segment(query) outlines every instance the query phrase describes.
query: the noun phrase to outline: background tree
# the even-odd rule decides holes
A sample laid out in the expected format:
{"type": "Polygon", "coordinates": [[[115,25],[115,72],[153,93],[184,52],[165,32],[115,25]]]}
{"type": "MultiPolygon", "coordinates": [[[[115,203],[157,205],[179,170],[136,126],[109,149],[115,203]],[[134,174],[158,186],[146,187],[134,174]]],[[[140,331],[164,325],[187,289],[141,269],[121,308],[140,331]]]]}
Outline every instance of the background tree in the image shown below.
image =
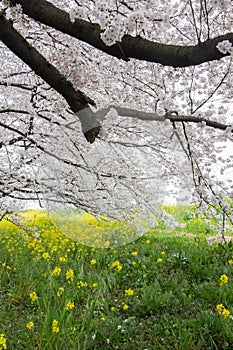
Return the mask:
{"type": "Polygon", "coordinates": [[[232,181],[220,181],[211,170],[212,164],[217,163],[222,174],[232,168],[232,153],[225,160],[222,155],[223,143],[232,142],[232,66],[233,38],[232,27],[233,19],[232,2],[228,0],[174,1],[113,1],[89,0],[83,4],[78,1],[13,0],[1,2],[0,28],[1,50],[0,114],[1,140],[1,168],[0,189],[2,196],[2,207],[6,208],[6,198],[17,199],[48,199],[54,203],[64,201],[94,212],[104,212],[116,216],[143,203],[144,207],[163,198],[163,191],[172,182],[184,188],[191,177],[195,188],[202,201],[220,206],[230,219],[229,206],[223,199],[232,194],[232,181]]]}

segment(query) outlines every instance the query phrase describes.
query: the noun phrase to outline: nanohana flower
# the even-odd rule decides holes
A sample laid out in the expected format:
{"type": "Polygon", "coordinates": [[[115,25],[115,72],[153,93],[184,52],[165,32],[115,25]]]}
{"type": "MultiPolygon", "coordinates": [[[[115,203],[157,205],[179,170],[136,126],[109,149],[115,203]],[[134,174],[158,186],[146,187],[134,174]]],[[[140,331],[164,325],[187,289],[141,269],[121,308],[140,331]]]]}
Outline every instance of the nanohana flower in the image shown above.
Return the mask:
{"type": "Polygon", "coordinates": [[[224,318],[230,317],[231,316],[231,312],[225,308],[223,304],[218,304],[216,307],[217,310],[220,315],[224,316],[224,318]]]}
{"type": "Polygon", "coordinates": [[[66,279],[69,281],[73,281],[74,277],[74,273],[73,269],[69,269],[68,271],[67,269],[66,275],[66,279]]]}
{"type": "Polygon", "coordinates": [[[116,269],[117,271],[121,271],[123,267],[122,267],[121,263],[117,260],[118,261],[113,262],[111,266],[111,267],[116,269]]]}
{"type": "Polygon", "coordinates": [[[49,253],[46,252],[42,254],[42,258],[46,260],[50,260],[51,257],[50,257],[49,253]]]}
{"type": "Polygon", "coordinates": [[[125,296],[130,296],[134,295],[134,291],[130,288],[126,290],[125,291],[125,296]]]}
{"type": "Polygon", "coordinates": [[[222,286],[224,284],[228,283],[228,277],[224,274],[220,276],[220,286],[222,286]]]}
{"type": "Polygon", "coordinates": [[[58,333],[59,331],[58,321],[55,319],[54,318],[52,325],[52,332],[54,333],[58,333]]]}
{"type": "Polygon", "coordinates": [[[133,256],[137,256],[139,254],[137,253],[139,252],[135,251],[130,254],[133,256]]]}
{"type": "Polygon", "coordinates": [[[57,293],[57,296],[60,297],[61,297],[64,291],[64,287],[60,287],[57,293]]]}
{"type": "Polygon", "coordinates": [[[59,276],[61,272],[61,268],[59,267],[55,267],[53,271],[52,272],[52,276],[57,277],[55,276],[59,276]]]}
{"type": "Polygon", "coordinates": [[[223,314],[224,318],[230,317],[230,313],[231,314],[229,310],[225,309],[222,311],[222,316],[223,314]]]}
{"type": "Polygon", "coordinates": [[[34,327],[34,322],[31,321],[26,324],[26,328],[30,329],[34,327]]]}
{"type": "Polygon", "coordinates": [[[66,303],[65,309],[68,310],[72,310],[73,309],[75,305],[73,301],[70,300],[69,299],[66,303]]]}
{"type": "Polygon", "coordinates": [[[34,291],[30,293],[29,296],[31,300],[32,303],[37,300],[38,300],[38,297],[35,291],[34,291]]]}
{"type": "Polygon", "coordinates": [[[59,261],[63,263],[67,262],[67,258],[63,256],[61,257],[59,257],[59,261]]]}
{"type": "Polygon", "coordinates": [[[81,280],[77,282],[77,286],[79,289],[83,287],[87,287],[88,285],[88,283],[84,281],[81,280]]]}
{"type": "Polygon", "coordinates": [[[4,334],[2,332],[0,335],[0,350],[7,349],[6,338],[4,334]]]}

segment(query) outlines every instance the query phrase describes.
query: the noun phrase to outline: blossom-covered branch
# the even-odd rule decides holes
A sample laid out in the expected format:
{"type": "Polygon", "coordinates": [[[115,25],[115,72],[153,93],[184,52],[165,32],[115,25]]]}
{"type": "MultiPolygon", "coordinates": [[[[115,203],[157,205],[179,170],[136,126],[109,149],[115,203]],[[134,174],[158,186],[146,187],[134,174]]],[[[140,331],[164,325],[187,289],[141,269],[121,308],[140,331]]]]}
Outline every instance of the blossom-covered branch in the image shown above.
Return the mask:
{"type": "Polygon", "coordinates": [[[101,28],[98,24],[94,24],[82,19],[78,18],[71,22],[70,15],[66,12],[62,10],[45,0],[12,0],[11,4],[21,4],[23,8],[24,13],[37,21],[54,28],[62,32],[89,44],[98,49],[112,56],[126,60],[133,58],[150,62],[161,63],[159,64],[175,67],[185,67],[202,64],[202,63],[220,59],[225,56],[230,55],[229,51],[225,53],[219,51],[216,46],[223,41],[227,41],[233,44],[233,33],[230,32],[205,41],[192,46],[168,45],[153,41],[148,40],[139,36],[124,35],[120,42],[110,46],[106,45],[101,38],[101,28]]]}
{"type": "Polygon", "coordinates": [[[5,45],[17,56],[25,63],[40,77],[53,88],[65,98],[71,109],[79,118],[81,122],[83,131],[86,138],[90,143],[94,142],[96,136],[98,135],[100,127],[98,123],[95,119],[94,115],[91,116],[91,123],[88,118],[88,124],[85,119],[86,115],[83,116],[82,110],[84,110],[89,107],[89,104],[95,105],[94,101],[92,100],[79,90],[74,89],[72,85],[59,71],[56,67],[51,64],[31,45],[16,31],[11,22],[7,20],[2,16],[0,16],[0,25],[1,29],[0,34],[0,38],[5,45]]]}
{"type": "Polygon", "coordinates": [[[95,113],[96,117],[100,120],[105,118],[106,114],[112,109],[116,111],[119,116],[126,117],[135,118],[139,120],[146,121],[164,121],[168,120],[172,122],[198,123],[201,125],[210,127],[221,130],[225,130],[229,129],[232,133],[233,129],[232,125],[225,124],[199,116],[185,115],[179,115],[176,111],[172,111],[168,112],[164,115],[159,115],[156,113],[150,112],[146,112],[134,109],[116,106],[111,104],[109,107],[101,110],[99,110],[95,113]]]}

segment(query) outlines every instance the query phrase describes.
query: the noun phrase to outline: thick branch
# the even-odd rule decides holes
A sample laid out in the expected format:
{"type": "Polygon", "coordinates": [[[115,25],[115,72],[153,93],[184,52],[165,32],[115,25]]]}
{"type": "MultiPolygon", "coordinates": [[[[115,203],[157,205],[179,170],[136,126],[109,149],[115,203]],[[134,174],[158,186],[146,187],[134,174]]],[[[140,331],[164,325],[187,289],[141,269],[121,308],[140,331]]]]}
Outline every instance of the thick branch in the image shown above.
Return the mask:
{"type": "Polygon", "coordinates": [[[233,33],[228,33],[206,41],[194,46],[190,46],[168,45],[155,42],[139,37],[141,36],[134,37],[127,35],[124,36],[121,42],[111,46],[106,46],[100,38],[101,30],[100,26],[81,19],[76,19],[75,23],[70,22],[69,14],[53,5],[45,0],[11,0],[12,4],[21,3],[25,14],[40,22],[87,43],[100,50],[110,55],[126,60],[132,58],[161,64],[176,67],[184,67],[203,64],[202,63],[220,59],[230,54],[224,55],[217,50],[216,45],[223,40],[229,40],[233,45],[233,33]]]}
{"type": "Polygon", "coordinates": [[[90,109],[88,105],[89,104],[95,105],[94,101],[92,100],[79,90],[75,90],[71,83],[60,73],[56,67],[51,64],[34,48],[16,31],[10,21],[8,21],[2,16],[0,16],[0,38],[5,45],[17,56],[33,70],[40,77],[60,94],[65,98],[73,112],[77,114],[82,124],[82,129],[87,140],[92,143],[99,132],[100,127],[94,117],[94,113],[91,117],[89,116],[88,123],[86,122],[85,117],[82,112],[83,109],[90,109]],[[89,130],[87,127],[88,124],[89,130]]]}

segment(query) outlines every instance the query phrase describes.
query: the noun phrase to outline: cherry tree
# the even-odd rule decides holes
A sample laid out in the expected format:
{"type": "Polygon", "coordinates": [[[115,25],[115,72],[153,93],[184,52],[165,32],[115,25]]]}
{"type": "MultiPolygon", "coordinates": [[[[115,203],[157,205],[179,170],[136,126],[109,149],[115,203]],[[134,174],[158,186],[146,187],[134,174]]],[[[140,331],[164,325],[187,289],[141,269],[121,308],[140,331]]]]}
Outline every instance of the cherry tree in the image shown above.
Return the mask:
{"type": "Polygon", "coordinates": [[[233,167],[233,155],[224,158],[222,153],[226,143],[232,142],[233,118],[232,90],[233,22],[233,5],[231,0],[146,1],[90,0],[83,2],[76,0],[63,1],[29,0],[2,0],[0,4],[1,73],[0,86],[1,167],[0,185],[2,209],[6,210],[19,199],[47,201],[54,203],[66,202],[86,210],[118,216],[127,210],[132,211],[139,206],[149,207],[151,203],[162,201],[166,188],[173,183],[173,187],[188,189],[189,195],[198,194],[200,201],[214,207],[219,206],[231,221],[230,204],[224,199],[233,195],[232,180],[222,181],[212,172],[212,165],[217,163],[222,174],[233,167]]]}

